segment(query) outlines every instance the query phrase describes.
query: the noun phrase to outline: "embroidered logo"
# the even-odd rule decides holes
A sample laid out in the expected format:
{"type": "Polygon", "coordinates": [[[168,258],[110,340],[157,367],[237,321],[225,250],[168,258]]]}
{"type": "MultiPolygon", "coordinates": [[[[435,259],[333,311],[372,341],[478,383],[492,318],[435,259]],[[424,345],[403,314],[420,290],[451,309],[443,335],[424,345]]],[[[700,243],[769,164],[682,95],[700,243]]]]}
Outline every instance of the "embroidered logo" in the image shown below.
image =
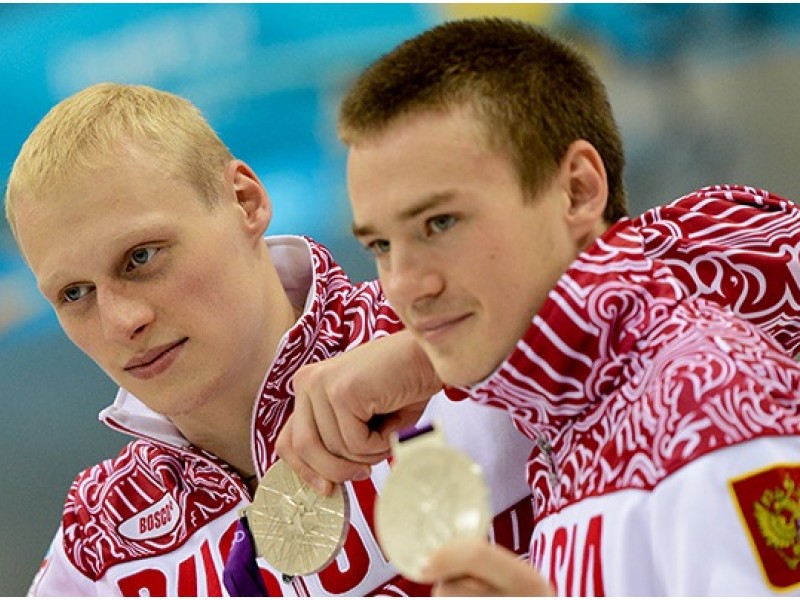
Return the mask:
{"type": "Polygon", "coordinates": [[[800,466],[776,465],[729,482],[737,507],[757,556],[763,574],[769,586],[779,591],[800,585],[800,466]]]}
{"type": "Polygon", "coordinates": [[[169,493],[154,504],[123,522],[119,527],[119,533],[128,539],[137,540],[144,540],[157,538],[170,532],[178,523],[180,516],[180,511],[177,504],[169,493]]]}

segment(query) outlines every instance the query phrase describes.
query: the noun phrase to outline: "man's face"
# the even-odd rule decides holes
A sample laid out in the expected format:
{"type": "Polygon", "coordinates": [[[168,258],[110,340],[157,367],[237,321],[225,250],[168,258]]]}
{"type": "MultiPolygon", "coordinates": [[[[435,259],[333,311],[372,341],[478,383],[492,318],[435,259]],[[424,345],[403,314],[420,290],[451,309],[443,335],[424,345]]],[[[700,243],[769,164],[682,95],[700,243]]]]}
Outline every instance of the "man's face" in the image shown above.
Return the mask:
{"type": "Polygon", "coordinates": [[[228,179],[218,206],[211,210],[199,197],[194,187],[168,176],[158,168],[159,161],[139,151],[102,165],[77,181],[56,187],[44,198],[22,199],[17,215],[19,246],[45,296],[52,303],[66,335],[113,379],[154,410],[169,416],[185,415],[213,400],[238,391],[264,375],[265,357],[263,326],[267,309],[258,264],[258,250],[228,179]]]}
{"type": "Polygon", "coordinates": [[[375,137],[353,146],[349,152],[348,181],[356,237],[376,255],[378,273],[388,299],[425,350],[442,380],[451,385],[469,385],[485,379],[511,352],[550,290],[578,253],[564,217],[569,208],[569,197],[555,181],[534,199],[526,198],[507,155],[490,148],[470,111],[464,108],[446,113],[420,113],[403,118],[375,137]]]}

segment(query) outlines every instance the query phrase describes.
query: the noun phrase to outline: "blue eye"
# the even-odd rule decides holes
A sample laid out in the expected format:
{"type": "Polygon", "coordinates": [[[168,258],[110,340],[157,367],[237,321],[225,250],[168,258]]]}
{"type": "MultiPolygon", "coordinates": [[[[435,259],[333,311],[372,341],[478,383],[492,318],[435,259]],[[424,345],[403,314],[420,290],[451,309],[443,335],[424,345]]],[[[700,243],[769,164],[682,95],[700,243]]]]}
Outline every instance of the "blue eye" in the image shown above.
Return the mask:
{"type": "Polygon", "coordinates": [[[365,248],[374,255],[379,256],[383,255],[389,252],[390,244],[388,240],[379,240],[381,239],[370,242],[365,248]]]}
{"type": "Polygon", "coordinates": [[[456,223],[456,218],[451,215],[439,215],[428,219],[427,224],[432,233],[437,233],[445,231],[451,228],[456,223]]]}
{"type": "Polygon", "coordinates": [[[76,285],[65,288],[60,295],[64,303],[73,303],[79,301],[91,291],[91,286],[87,285],[76,285]]]}
{"type": "Polygon", "coordinates": [[[126,270],[131,270],[144,265],[151,261],[153,257],[157,254],[159,248],[153,247],[142,247],[134,249],[130,252],[128,264],[126,266],[126,270]]]}

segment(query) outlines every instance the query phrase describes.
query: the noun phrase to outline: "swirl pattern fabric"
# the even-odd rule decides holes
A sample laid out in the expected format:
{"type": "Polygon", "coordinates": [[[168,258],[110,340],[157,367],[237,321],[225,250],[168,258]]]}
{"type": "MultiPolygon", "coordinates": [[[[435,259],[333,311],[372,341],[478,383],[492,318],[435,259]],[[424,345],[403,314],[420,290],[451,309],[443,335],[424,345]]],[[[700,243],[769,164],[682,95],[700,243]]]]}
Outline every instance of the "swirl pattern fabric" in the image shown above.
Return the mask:
{"type": "Polygon", "coordinates": [[[662,261],[683,286],[687,295],[697,295],[731,308],[737,315],[759,325],[794,356],[800,351],[800,211],[792,202],[763,190],[733,186],[716,186],[697,191],[662,207],[652,208],[632,223],[643,238],[644,252],[650,259],[662,261]]]}
{"type": "Polygon", "coordinates": [[[377,299],[383,299],[382,291],[376,281],[354,286],[327,251],[320,251],[313,254],[314,286],[313,304],[296,326],[289,331],[262,391],[262,398],[258,405],[254,440],[259,479],[277,459],[275,444],[278,434],[293,408],[293,391],[291,387],[291,378],[300,365],[324,360],[367,341],[403,329],[399,319],[386,303],[380,303],[381,309],[376,311],[377,299]]]}
{"type": "Polygon", "coordinates": [[[791,355],[798,351],[800,216],[794,204],[763,191],[732,186],[703,189],[632,221],[625,219],[613,226],[570,266],[512,353],[489,378],[469,389],[451,389],[449,395],[505,408],[523,433],[537,442],[527,467],[538,518],[544,518],[582,499],[625,489],[650,489],[676,470],[713,450],[761,437],[796,434],[800,429],[800,369],[791,355]]]}

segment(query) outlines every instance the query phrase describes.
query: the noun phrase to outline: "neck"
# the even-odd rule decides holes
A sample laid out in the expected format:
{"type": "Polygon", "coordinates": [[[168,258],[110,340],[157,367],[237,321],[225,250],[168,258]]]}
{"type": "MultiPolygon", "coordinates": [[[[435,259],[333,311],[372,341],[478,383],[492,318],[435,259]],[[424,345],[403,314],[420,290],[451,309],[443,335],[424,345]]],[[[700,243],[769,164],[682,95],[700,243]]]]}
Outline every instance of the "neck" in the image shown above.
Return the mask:
{"type": "Polygon", "coordinates": [[[245,479],[256,473],[252,452],[252,421],[255,404],[260,396],[265,372],[274,357],[280,337],[288,330],[303,310],[288,303],[283,306],[284,318],[287,324],[278,336],[271,340],[263,356],[253,361],[253,368],[245,370],[254,374],[248,382],[240,381],[238,389],[228,389],[228,393],[212,402],[199,403],[193,410],[181,415],[170,415],[172,422],[191,443],[213,454],[227,463],[245,479]]]}
{"type": "Polygon", "coordinates": [[[225,388],[225,393],[212,401],[202,403],[195,409],[179,416],[170,416],[173,423],[190,442],[225,461],[245,479],[256,473],[252,450],[252,422],[254,406],[260,396],[264,374],[274,358],[281,338],[296,322],[302,311],[299,307],[293,306],[272,263],[265,242],[263,249],[262,271],[254,279],[263,283],[263,320],[254,322],[253,326],[263,334],[257,350],[251,348],[241,372],[225,388]]]}
{"type": "Polygon", "coordinates": [[[253,407],[253,399],[245,403],[228,403],[223,406],[208,407],[204,410],[193,411],[191,414],[172,418],[174,424],[191,443],[213,454],[227,463],[243,477],[255,474],[251,446],[251,423],[253,407]]]}

